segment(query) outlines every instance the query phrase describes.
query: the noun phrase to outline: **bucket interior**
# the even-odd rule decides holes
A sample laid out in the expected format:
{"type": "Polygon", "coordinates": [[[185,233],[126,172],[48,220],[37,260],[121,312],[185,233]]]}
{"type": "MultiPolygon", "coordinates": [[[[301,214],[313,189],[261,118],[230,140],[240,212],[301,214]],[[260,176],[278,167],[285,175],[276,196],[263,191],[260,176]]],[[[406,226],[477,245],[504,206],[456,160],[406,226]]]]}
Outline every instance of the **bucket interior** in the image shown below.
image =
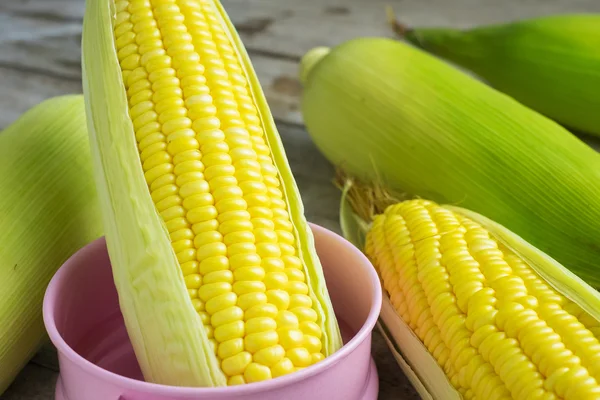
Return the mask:
{"type": "Polygon", "coordinates": [[[102,368],[122,376],[144,380],[130,343],[119,306],[117,293],[113,280],[110,262],[104,240],[94,243],[68,262],[66,271],[57,288],[56,305],[54,312],[57,330],[68,346],[85,359],[102,368]]]}
{"type": "MultiPolygon", "coordinates": [[[[85,359],[102,368],[122,376],[138,380],[144,380],[126,331],[122,315],[119,309],[118,298],[113,279],[105,242],[101,240],[70,260],[58,285],[54,313],[57,330],[68,346],[85,359]]],[[[322,228],[313,227],[317,250],[322,263],[327,285],[345,344],[354,337],[366,322],[376,297],[373,279],[373,274],[368,271],[371,267],[365,259],[358,258],[355,250],[349,248],[347,243],[343,242],[340,237],[322,228]]]]}

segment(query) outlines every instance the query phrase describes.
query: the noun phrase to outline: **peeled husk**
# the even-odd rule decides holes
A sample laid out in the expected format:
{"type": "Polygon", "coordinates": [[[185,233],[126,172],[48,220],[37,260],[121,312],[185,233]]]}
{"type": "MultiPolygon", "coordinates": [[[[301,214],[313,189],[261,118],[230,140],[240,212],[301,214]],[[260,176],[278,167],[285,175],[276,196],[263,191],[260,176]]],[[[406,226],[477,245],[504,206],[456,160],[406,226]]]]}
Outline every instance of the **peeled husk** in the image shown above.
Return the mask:
{"type": "MultiPolygon", "coordinates": [[[[413,330],[404,321],[396,311],[382,283],[383,297],[382,308],[377,326],[398,364],[409,379],[422,399],[441,400],[459,400],[463,397],[452,385],[443,370],[413,330]]],[[[463,208],[449,205],[442,206],[453,212],[462,215],[478,223],[490,233],[491,237],[508,248],[527,263],[547,284],[568,299],[574,302],[595,319],[600,321],[600,293],[555,260],[501,225],[479,214],[463,208]]],[[[379,184],[368,184],[349,177],[340,171],[335,182],[343,191],[340,207],[340,220],[343,236],[364,252],[365,239],[375,216],[384,212],[387,207],[407,199],[397,195],[379,184]]]]}
{"type": "MultiPolygon", "coordinates": [[[[108,0],[88,0],[83,29],[83,85],[95,176],[106,234],[106,238],[113,274],[126,327],[145,381],[175,386],[203,387],[226,386],[226,378],[210,345],[206,330],[193,306],[188,294],[180,267],[170,241],[168,231],[152,201],[139,158],[132,122],[129,116],[126,93],[114,44],[113,30],[114,4],[108,0]]],[[[304,216],[303,206],[279,137],[260,86],[245,50],[222,6],[215,0],[213,5],[239,53],[264,125],[266,137],[282,180],[282,189],[288,204],[298,243],[298,255],[306,267],[305,273],[311,296],[321,309],[319,313],[327,356],[341,347],[341,336],[327,291],[319,259],[316,254],[312,232],[304,216]]]]}

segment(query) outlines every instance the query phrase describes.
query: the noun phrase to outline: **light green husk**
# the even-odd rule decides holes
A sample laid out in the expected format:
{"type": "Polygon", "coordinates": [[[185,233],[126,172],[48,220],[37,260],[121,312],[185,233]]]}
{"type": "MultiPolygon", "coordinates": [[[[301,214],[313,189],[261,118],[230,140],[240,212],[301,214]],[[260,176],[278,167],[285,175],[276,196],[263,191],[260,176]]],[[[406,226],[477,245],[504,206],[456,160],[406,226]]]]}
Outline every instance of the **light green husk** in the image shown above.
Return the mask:
{"type": "Polygon", "coordinates": [[[363,38],[352,40],[333,48],[308,70],[301,71],[305,79],[302,103],[303,117],[312,139],[328,160],[351,176],[367,182],[378,182],[397,192],[427,198],[438,203],[459,205],[479,213],[505,226],[560,262],[594,287],[600,287],[600,155],[558,124],[527,108],[516,101],[420,50],[398,41],[380,38],[363,38]]]}
{"type": "MultiPolygon", "coordinates": [[[[452,385],[440,366],[418,337],[397,313],[393,306],[387,293],[384,288],[382,307],[378,328],[399,365],[423,399],[442,400],[461,400],[461,395],[452,385]]],[[[525,262],[552,288],[578,305],[595,319],[600,321],[600,293],[588,285],[581,279],[555,260],[503,226],[473,211],[450,205],[441,205],[446,209],[475,221],[490,233],[491,237],[511,250],[525,262]]],[[[399,202],[390,192],[376,185],[365,185],[340,176],[340,185],[343,189],[340,207],[340,220],[343,236],[363,252],[365,239],[370,229],[370,225],[375,215],[383,213],[386,207],[399,202]]]]}
{"type": "Polygon", "coordinates": [[[600,14],[565,14],[539,17],[463,30],[437,27],[424,28],[416,27],[406,30],[403,35],[405,39],[429,52],[472,71],[495,88],[506,93],[525,105],[547,116],[572,129],[600,137],[600,72],[600,14]]]}
{"type": "MultiPolygon", "coordinates": [[[[205,329],[190,300],[176,256],[171,246],[169,234],[153,203],[145,180],[136,145],[132,122],[129,116],[126,94],[114,45],[112,18],[116,14],[111,0],[88,0],[84,19],[83,40],[83,80],[95,175],[103,214],[108,248],[121,307],[128,333],[146,381],[176,386],[224,386],[226,379],[210,346],[205,329]]],[[[266,137],[282,180],[284,192],[299,242],[298,255],[303,261],[311,296],[321,309],[319,322],[324,333],[323,346],[329,355],[341,348],[342,340],[325,284],[320,262],[316,254],[312,232],[304,216],[303,206],[281,142],[262,91],[245,49],[221,5],[215,0],[214,5],[237,47],[264,125],[266,137]]]]}
{"type": "Polygon", "coordinates": [[[0,133],[0,259],[0,395],[4,392],[24,366],[47,339],[42,317],[42,304],[47,285],[58,268],[79,249],[102,235],[102,228],[92,172],[83,100],[82,96],[63,96],[46,100],[27,111],[12,124],[0,133]]]}

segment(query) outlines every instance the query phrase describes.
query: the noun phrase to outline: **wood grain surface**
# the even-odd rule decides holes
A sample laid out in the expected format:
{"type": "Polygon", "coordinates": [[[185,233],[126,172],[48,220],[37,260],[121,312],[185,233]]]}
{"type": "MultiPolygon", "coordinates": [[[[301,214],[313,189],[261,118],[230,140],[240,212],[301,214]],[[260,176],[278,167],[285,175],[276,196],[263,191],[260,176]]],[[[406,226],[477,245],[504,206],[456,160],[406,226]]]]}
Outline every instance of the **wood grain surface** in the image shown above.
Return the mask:
{"type": "MultiPolygon", "coordinates": [[[[315,148],[303,126],[298,104],[302,89],[297,77],[298,61],[305,52],[314,46],[338,44],[345,40],[360,36],[390,36],[385,20],[384,6],[391,4],[404,21],[412,24],[427,25],[443,24],[458,27],[561,12],[600,12],[600,1],[595,0],[285,0],[222,0],[244,41],[267,97],[278,127],[305,204],[308,220],[339,232],[338,217],[339,192],[331,183],[333,169],[315,148]]],[[[84,0],[0,0],[0,131],[29,108],[43,100],[56,95],[81,92],[80,45],[84,0]]],[[[1,398],[5,400],[54,400],[54,387],[58,369],[56,354],[51,345],[47,345],[35,357],[1,398]]],[[[383,341],[375,331],[372,352],[377,365],[380,381],[380,399],[418,399],[417,395],[388,352],[383,341]]]]}

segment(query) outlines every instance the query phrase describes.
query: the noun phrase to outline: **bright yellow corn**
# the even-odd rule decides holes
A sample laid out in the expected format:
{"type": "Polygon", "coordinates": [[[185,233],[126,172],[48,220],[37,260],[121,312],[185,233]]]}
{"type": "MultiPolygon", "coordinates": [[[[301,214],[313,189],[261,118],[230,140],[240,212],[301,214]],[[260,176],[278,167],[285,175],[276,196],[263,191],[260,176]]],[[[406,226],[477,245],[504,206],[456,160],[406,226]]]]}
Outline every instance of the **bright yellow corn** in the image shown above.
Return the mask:
{"type": "Polygon", "coordinates": [[[375,266],[396,312],[415,333],[440,365],[453,386],[467,399],[552,399],[579,400],[600,398],[600,347],[598,331],[600,323],[545,282],[521,257],[495,238],[481,225],[465,216],[426,200],[410,200],[390,206],[373,220],[372,226],[366,237],[365,251],[375,266]]]}
{"type": "Polygon", "coordinates": [[[293,229],[257,110],[249,93],[247,80],[230,42],[212,10],[198,1],[130,1],[118,1],[115,28],[115,42],[127,90],[130,117],[133,122],[142,164],[153,201],[166,224],[193,303],[207,329],[230,383],[253,382],[292,372],[294,367],[305,367],[323,358],[320,329],[302,332],[300,322],[316,323],[317,314],[311,299],[297,251],[293,229]],[[276,320],[286,320],[285,328],[279,328],[276,320]],[[289,303],[294,294],[299,305],[289,303]],[[257,360],[253,355],[261,351],[257,360]]]}
{"type": "MultiPolygon", "coordinates": [[[[145,179],[145,193],[128,206],[134,214],[140,203],[151,202],[163,228],[147,226],[147,215],[140,218],[136,235],[143,243],[141,254],[154,250],[174,255],[179,275],[160,278],[144,289],[158,291],[166,303],[174,301],[195,313],[178,317],[201,321],[201,332],[194,332],[194,327],[168,327],[171,309],[156,322],[143,322],[138,310],[124,313],[130,320],[130,332],[142,330],[136,350],[147,379],[167,384],[235,385],[274,378],[314,364],[338,348],[341,342],[307,224],[302,214],[301,203],[273,122],[246,54],[220,5],[212,0],[121,0],[113,4],[110,33],[101,22],[109,19],[107,0],[95,0],[88,17],[92,40],[103,35],[113,40],[113,50],[105,39],[101,44],[109,52],[102,60],[119,69],[117,77],[107,66],[103,72],[92,67],[93,53],[87,60],[90,73],[118,81],[86,89],[90,106],[97,104],[93,97],[110,96],[128,109],[126,118],[119,116],[121,124],[90,107],[92,125],[104,123],[98,118],[107,118],[112,126],[93,126],[103,164],[102,186],[107,185],[109,195],[120,189],[112,180],[122,180],[122,187],[137,195],[140,187],[132,188],[130,180],[145,179]],[[183,378],[153,357],[164,350],[147,348],[145,335],[156,327],[171,336],[187,330],[189,336],[166,339],[167,352],[183,378]],[[172,295],[173,288],[162,287],[161,278],[184,283],[186,299],[172,295]],[[176,348],[199,334],[202,349],[176,348]],[[214,358],[209,367],[185,365],[192,358],[214,358]],[[124,174],[107,164],[118,161],[127,163],[124,174]],[[150,248],[153,240],[168,240],[170,247],[150,248]],[[129,149],[133,143],[138,154],[134,159],[129,149]],[[166,234],[160,239],[150,237],[156,232],[166,234]],[[203,372],[194,377],[194,367],[203,372]]],[[[150,311],[146,296],[136,284],[137,277],[124,276],[120,292],[150,311]]],[[[132,195],[124,192],[108,201],[106,215],[114,225],[128,211],[119,208],[132,195]]],[[[115,226],[122,231],[108,238],[112,258],[127,252],[128,239],[123,233],[130,228],[115,226]]],[[[116,265],[116,282],[120,273],[144,274],[145,270],[116,265]]],[[[129,264],[132,256],[126,255],[122,261],[129,264]]],[[[155,269],[166,268],[155,263],[155,269]]]]}
{"type": "Polygon", "coordinates": [[[376,217],[366,239],[365,251],[376,267],[395,310],[417,335],[444,370],[453,386],[467,399],[600,399],[600,342],[589,328],[598,329],[600,323],[544,282],[518,255],[496,240],[478,223],[426,200],[410,200],[388,207],[384,213],[376,217]]]}

